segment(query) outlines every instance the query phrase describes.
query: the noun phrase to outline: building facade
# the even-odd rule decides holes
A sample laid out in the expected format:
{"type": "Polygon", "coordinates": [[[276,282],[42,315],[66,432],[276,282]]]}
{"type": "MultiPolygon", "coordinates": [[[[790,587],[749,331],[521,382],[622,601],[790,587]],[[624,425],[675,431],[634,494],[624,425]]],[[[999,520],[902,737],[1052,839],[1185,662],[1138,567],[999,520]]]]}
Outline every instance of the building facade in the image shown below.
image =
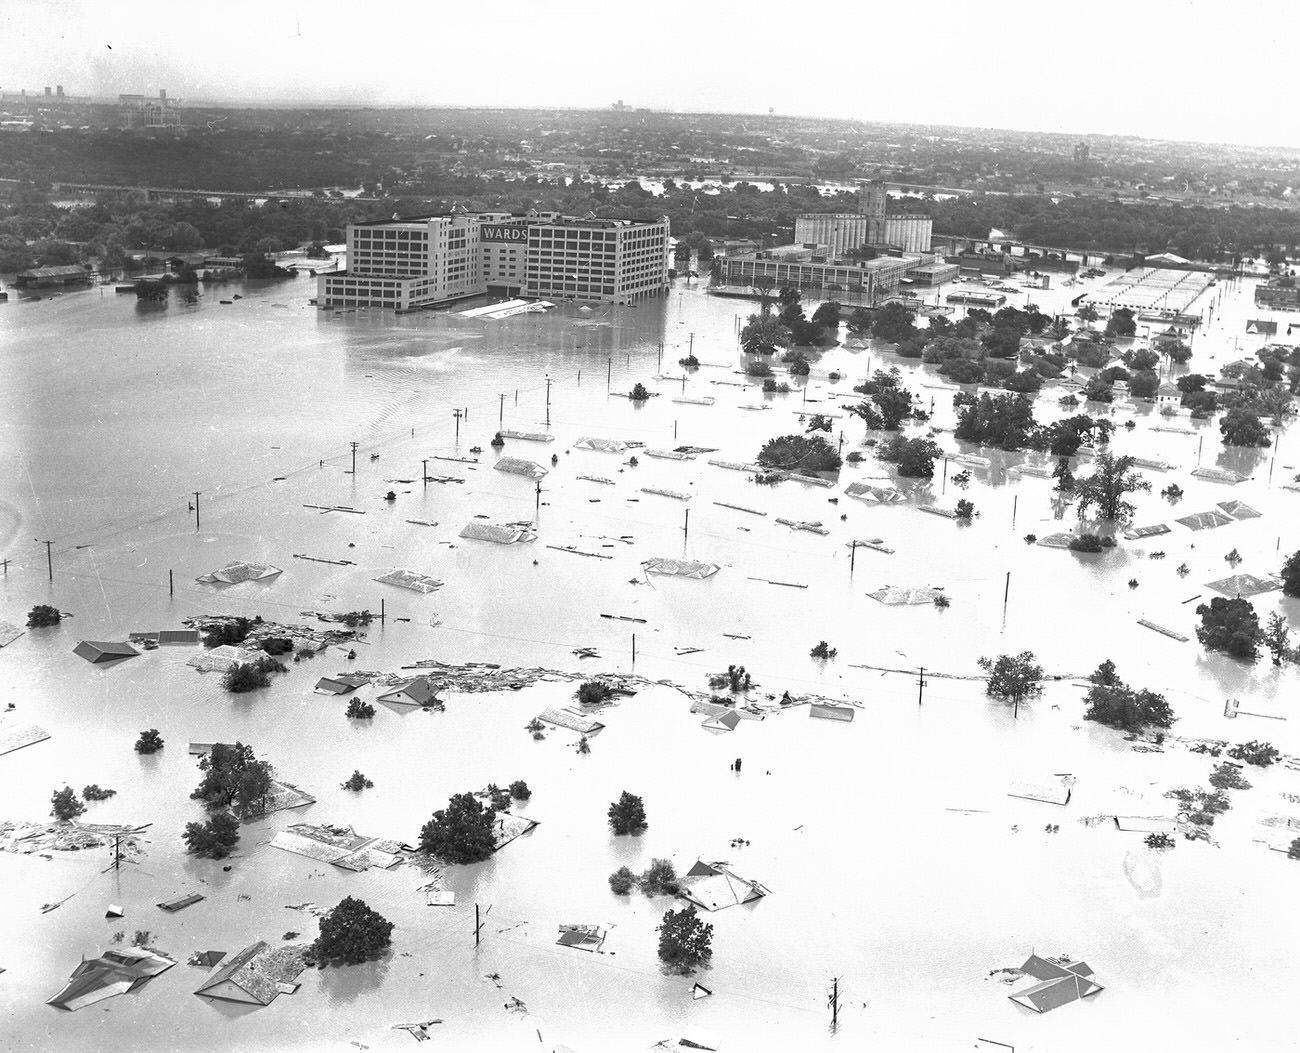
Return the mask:
{"type": "Polygon", "coordinates": [[[719,260],[721,282],[727,286],[753,287],[756,278],[770,278],[776,287],[794,287],[829,299],[845,292],[853,302],[874,303],[898,293],[903,279],[910,270],[933,258],[913,256],[904,257],[884,256],[869,260],[827,260],[802,252],[732,258],[719,260]]]}
{"type": "Polygon", "coordinates": [[[824,248],[827,256],[839,256],[848,251],[866,247],[898,249],[905,252],[926,253],[931,251],[933,218],[923,214],[888,212],[888,195],[884,183],[873,182],[860,185],[857,213],[804,214],[796,217],[795,242],[804,246],[824,248]]]}
{"type": "Polygon", "coordinates": [[[472,214],[461,211],[445,215],[353,224],[347,228],[347,270],[318,276],[318,305],[324,307],[389,307],[403,311],[435,306],[485,294],[627,303],[644,296],[661,294],[668,286],[669,224],[666,218],[651,223],[589,217],[580,219],[533,211],[519,216],[500,212],[472,214]]]}

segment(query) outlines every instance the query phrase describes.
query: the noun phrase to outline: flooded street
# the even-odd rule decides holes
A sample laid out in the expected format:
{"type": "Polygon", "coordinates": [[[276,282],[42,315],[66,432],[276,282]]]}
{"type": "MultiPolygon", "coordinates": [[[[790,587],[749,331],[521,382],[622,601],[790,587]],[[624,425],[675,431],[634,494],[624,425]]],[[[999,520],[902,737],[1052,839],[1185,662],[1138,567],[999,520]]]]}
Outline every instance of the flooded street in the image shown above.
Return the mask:
{"type": "MultiPolygon", "coordinates": [[[[1257,767],[1204,841],[1155,854],[1136,835],[1078,821],[1095,815],[1173,815],[1165,788],[1204,785],[1213,762],[1178,745],[1136,753],[1117,731],[1084,722],[1080,679],[1109,657],[1127,682],[1166,694],[1181,736],[1265,740],[1296,754],[1296,670],[1206,654],[1193,632],[1207,583],[1237,572],[1268,576],[1298,547],[1300,443],[1291,428],[1275,450],[1224,450],[1215,424],[1116,403],[1113,450],[1172,463],[1136,501],[1135,525],[1167,523],[1172,532],[1088,556],[1024,543],[1076,525],[1074,507],[1054,507],[1053,480],[1006,473],[1050,458],[965,447],[952,439],[954,388],[931,368],[873,348],[824,352],[805,387],[771,397],[739,374],[738,327],[755,303],[708,297],[696,281],[632,308],[598,305],[490,320],[447,313],[317,312],[305,279],[156,308],[99,289],[0,306],[0,560],[0,619],[21,626],[33,604],[53,604],[74,617],[0,647],[0,728],[34,721],[52,738],[0,757],[0,820],[42,820],[53,789],[96,783],[119,791],[82,819],[152,824],[139,862],[105,874],[106,858],[0,856],[0,1050],[388,1048],[411,1044],[395,1022],[441,1017],[433,1037],[449,1049],[641,1050],[699,1024],[736,1049],[970,1049],[978,1036],[1024,1049],[1279,1047],[1292,1040],[1280,1009],[1300,978],[1292,944],[1296,865],[1257,842],[1259,814],[1296,814],[1300,774],[1257,767]],[[451,794],[522,779],[533,791],[521,812],[541,824],[482,864],[448,869],[455,907],[427,908],[416,868],[349,873],[264,844],[291,823],[331,823],[409,842],[451,794]],[[243,696],[185,664],[197,649],[169,646],[102,670],[71,653],[80,640],[117,640],[216,612],[319,626],[305,611],[380,610],[350,663],[338,646],[243,696]],[[314,694],[317,678],[354,669],[397,672],[422,658],[661,680],[606,710],[587,756],[561,728],[535,742],[523,726],[546,707],[571,705],[574,683],[550,679],[519,691],[446,695],[445,713],[378,705],[374,721],[345,720],[346,699],[314,694]],[[394,922],[392,953],[376,964],[303,973],[301,990],[255,1011],[192,996],[205,972],[184,964],[191,952],[315,934],[316,920],[285,905],[335,902],[350,893],[394,922]],[[967,527],[907,504],[872,506],[844,494],[847,484],[891,475],[865,448],[862,421],[839,408],[869,371],[896,365],[933,419],[945,452],[988,456],[963,493],[948,462],[919,503],[973,502],[980,515],[967,527]],[[612,896],[607,875],[664,856],[683,873],[698,859],[723,860],[772,894],[715,914],[713,965],[696,976],[714,996],[692,1001],[691,979],[662,974],[654,925],[677,900],[612,896]],[[318,802],[246,825],[230,871],[182,851],[199,772],[186,744],[240,739],[318,802]],[[813,411],[835,414],[833,438],[867,455],[827,489],[790,480],[770,489],[708,460],[747,461],[813,411]],[[698,692],[731,663],[746,666],[763,694],[816,694],[861,703],[853,723],[813,720],[801,705],[715,736],[673,684],[698,692]],[[138,929],[180,964],[135,992],[73,1014],[45,1005],[78,962],[138,929]],[[991,971],[1021,964],[1031,951],[1086,959],[1106,991],[1043,1017],[1014,1006],[991,971]],[[1057,680],[1018,713],[986,698],[976,659],[1029,649],[1057,680]],[[580,437],[716,449],[688,462],[573,448],[580,437]],[[650,828],[639,838],[611,837],[604,813],[623,789],[644,797],[650,828]],[[535,520],[538,541],[502,547],[457,536],[478,515],[493,523],[535,520]],[[1076,779],[1066,808],[1006,796],[1010,781],[1046,782],[1063,772],[1076,779]],[[952,606],[886,607],[866,594],[887,585],[942,587],[952,606]],[[281,576],[227,587],[194,581],[236,559],[276,565],[281,576]],[[1194,532],[1174,519],[1242,500],[1261,517],[1194,532]],[[710,561],[722,568],[706,581],[643,574],[652,556],[710,561]],[[608,927],[602,954],[556,946],[559,924],[608,927]],[[374,581],[397,567],[444,581],[427,596],[374,581]],[[535,460],[549,471],[541,483],[491,469],[499,455],[535,460]],[[1198,460],[1251,477],[1231,486],[1190,475],[1198,460]],[[499,428],[554,434],[555,442],[488,443],[499,428]],[[154,904],[193,889],[208,898],[175,915],[154,904]],[[131,743],[155,726],[167,748],[142,758],[131,743]],[[832,1038],[826,993],[840,978],[840,1034],[832,1038]],[[338,788],[354,768],[376,783],[361,795],[338,788]],[[621,396],[640,381],[656,395],[640,406],[621,396]],[[776,518],[823,524],[825,536],[780,526],[776,518]],[[1142,618],[1192,639],[1184,644],[1136,624],[1142,618]],[[839,650],[830,662],[808,657],[821,639],[839,650]],[[1159,491],[1175,481],[1186,494],[1172,507],[1159,491]],[[894,554],[847,545],[878,537],[894,554]],[[475,948],[474,904],[488,912],[475,948]],[[688,347],[702,368],[682,379],[688,347]]],[[[1191,309],[1216,308],[1187,369],[1210,373],[1260,347],[1249,281],[1212,286],[1191,309]]],[[[1270,591],[1252,599],[1258,612],[1300,618],[1300,602],[1270,591]]],[[[1067,310],[1072,288],[1031,295],[1044,312],[1067,310]]],[[[1044,388],[1034,408],[1040,422],[1057,418],[1059,390],[1044,388]]]]}

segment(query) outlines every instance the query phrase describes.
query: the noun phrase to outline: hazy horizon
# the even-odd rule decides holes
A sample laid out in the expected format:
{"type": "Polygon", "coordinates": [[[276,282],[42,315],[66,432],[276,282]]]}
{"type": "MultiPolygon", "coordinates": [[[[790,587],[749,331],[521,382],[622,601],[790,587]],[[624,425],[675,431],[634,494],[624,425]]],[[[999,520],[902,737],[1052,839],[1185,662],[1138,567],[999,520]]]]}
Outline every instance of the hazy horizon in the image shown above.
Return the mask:
{"type": "Polygon", "coordinates": [[[620,98],[629,107],[665,112],[797,117],[1283,148],[1300,147],[1300,114],[1267,100],[1268,72],[1289,67],[1285,28],[1300,22],[1293,6],[1273,0],[1224,7],[1190,0],[1135,5],[1103,0],[1082,11],[1060,0],[1011,0],[994,8],[938,0],[921,15],[844,0],[829,0],[795,20],[786,6],[763,0],[673,11],[666,19],[574,0],[548,4],[544,22],[521,0],[504,0],[487,8],[444,10],[408,3],[387,6],[390,16],[361,22],[355,5],[329,0],[303,5],[232,0],[199,13],[150,0],[85,5],[71,0],[36,0],[0,11],[0,91],[37,90],[59,84],[74,97],[166,91],[192,105],[241,106],[602,110],[620,98]]]}

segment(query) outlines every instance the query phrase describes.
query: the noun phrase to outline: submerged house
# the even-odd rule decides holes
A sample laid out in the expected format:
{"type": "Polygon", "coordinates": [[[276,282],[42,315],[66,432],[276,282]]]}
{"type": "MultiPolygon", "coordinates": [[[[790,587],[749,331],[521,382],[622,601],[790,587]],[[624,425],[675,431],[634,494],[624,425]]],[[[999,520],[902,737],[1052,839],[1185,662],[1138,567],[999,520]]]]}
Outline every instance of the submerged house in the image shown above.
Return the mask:
{"type": "Polygon", "coordinates": [[[76,967],[64,988],[48,1000],[47,1004],[72,1011],[129,992],[149,979],[169,969],[176,964],[173,960],[140,948],[122,947],[105,952],[101,957],[83,961],[76,967]]]}
{"type": "Polygon", "coordinates": [[[680,895],[705,910],[712,911],[757,900],[769,894],[770,890],[757,882],[742,878],[734,873],[723,862],[707,862],[700,860],[683,877],[679,883],[681,888],[680,895]]]}
{"type": "Polygon", "coordinates": [[[300,950],[294,946],[272,949],[263,941],[258,941],[233,956],[226,959],[214,969],[194,993],[206,998],[263,1006],[268,1005],[281,993],[293,993],[298,987],[296,980],[305,967],[300,950]]]}
{"type": "Polygon", "coordinates": [[[1009,996],[1011,1001],[1040,1014],[1102,991],[1103,987],[1092,979],[1093,971],[1085,962],[1073,962],[1065,958],[1045,958],[1032,954],[1021,968],[1022,972],[1041,981],[1025,990],[1009,996]]]}
{"type": "Polygon", "coordinates": [[[396,690],[378,696],[376,701],[388,703],[417,706],[430,706],[439,701],[427,677],[422,677],[412,680],[396,690]]]}
{"type": "Polygon", "coordinates": [[[141,653],[125,642],[97,641],[82,641],[74,648],[73,653],[94,664],[105,665],[125,660],[137,656],[141,653]]]}

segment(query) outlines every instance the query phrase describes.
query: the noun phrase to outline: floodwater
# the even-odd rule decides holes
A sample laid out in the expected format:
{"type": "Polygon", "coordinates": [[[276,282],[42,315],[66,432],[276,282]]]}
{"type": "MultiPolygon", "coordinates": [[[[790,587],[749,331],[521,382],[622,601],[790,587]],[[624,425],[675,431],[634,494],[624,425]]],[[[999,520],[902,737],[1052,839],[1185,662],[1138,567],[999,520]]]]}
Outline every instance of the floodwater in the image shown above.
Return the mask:
{"type": "MultiPolygon", "coordinates": [[[[600,306],[490,321],[438,314],[316,312],[304,280],[206,290],[200,306],[151,308],[97,289],[0,307],[0,559],[0,618],[20,624],[33,603],[53,603],[75,617],[0,649],[0,700],[53,737],[0,759],[0,818],[40,820],[55,787],[96,782],[119,793],[87,810],[87,821],[153,822],[144,856],[114,875],[101,859],[0,856],[0,1049],[387,1049],[411,1043],[393,1023],[441,1017],[434,1036],[450,1049],[645,1049],[695,1023],[721,1035],[726,1049],[970,1049],[979,1037],[1025,1049],[1277,1047],[1291,1040],[1281,1011],[1299,978],[1293,951],[1294,863],[1256,843],[1258,813],[1293,812],[1296,772],[1258,769],[1204,842],[1151,854],[1136,835],[1077,821],[1096,814],[1172,814],[1164,789],[1204,783],[1212,762],[1182,748],[1136,753],[1116,732],[1082,723],[1081,689],[1065,678],[1014,717],[971,680],[978,656],[1031,649],[1053,675],[1084,675],[1108,657],[1130,683],[1165,692],[1178,715],[1177,734],[1300,746],[1290,717],[1296,672],[1209,656],[1194,641],[1194,596],[1234,569],[1268,574],[1298,545],[1294,493],[1280,488],[1300,467],[1293,433],[1274,451],[1223,451],[1214,428],[1117,406],[1115,448],[1176,463],[1138,498],[1137,524],[1168,522],[1173,532],[1091,557],[1024,544],[1023,536],[1070,529],[1074,512],[1053,509],[1051,480],[1006,476],[1000,453],[965,489],[981,515],[967,528],[904,506],[872,507],[842,495],[847,482],[887,474],[869,455],[828,490],[789,481],[769,490],[706,459],[752,460],[766,438],[800,429],[799,411],[839,413],[853,383],[896,356],[838,348],[823,355],[806,387],[768,399],[737,375],[736,324],[752,304],[706,297],[695,282],[633,309],[600,306]],[[448,695],[446,713],[379,711],[371,723],[344,720],[345,700],[313,694],[315,679],[350,666],[336,648],[250,695],[234,696],[184,664],[192,649],[164,648],[103,671],[71,654],[79,639],[114,640],[212,612],[305,623],[300,611],[380,608],[388,615],[358,646],[357,668],[394,671],[421,658],[639,675],[703,690],[708,672],[743,663],[766,694],[815,692],[862,703],[853,724],[816,721],[801,707],[714,737],[671,686],[653,686],[609,709],[586,757],[564,730],[536,743],[522,727],[547,705],[565,705],[573,685],[556,681],[505,694],[448,695]],[[452,792],[526,779],[538,827],[485,863],[449,871],[456,907],[426,908],[415,869],[349,874],[265,846],[275,831],[304,820],[408,840],[452,792]],[[395,922],[392,953],[378,964],[305,973],[301,990],[257,1011],[199,1000],[188,955],[315,929],[286,903],[332,904],[351,893],[395,922]],[[653,926],[673,901],[612,897],[605,878],[620,865],[643,869],[652,857],[723,859],[772,890],[762,901],[713,914],[715,960],[698,978],[714,996],[693,1002],[689,980],[660,973],[653,926]],[[187,741],[244,740],[319,801],[247,826],[229,872],[180,850],[197,774],[187,741]],[[140,928],[182,964],[130,994],[72,1014],[44,1005],[81,958],[140,928]],[[1040,1018],[1015,1006],[990,971],[1020,964],[1030,951],[1086,958],[1106,991],[1040,1018]],[[689,464],[571,449],[580,435],[719,448],[689,464]],[[541,484],[491,470],[495,429],[546,430],[554,444],[508,441],[504,454],[557,465],[541,484]],[[538,520],[538,542],[502,548],[456,537],[473,517],[538,520]],[[651,828],[640,838],[609,837],[604,811],[624,788],[644,797],[651,828]],[[865,593],[884,585],[943,585],[951,607],[884,608],[865,593]],[[1046,781],[1065,771],[1077,780],[1067,808],[1006,797],[1010,780],[1046,781]],[[205,587],[193,579],[236,558],[284,568],[269,582],[205,587]],[[722,565],[707,582],[643,577],[642,560],[681,555],[722,565]],[[1195,533],[1172,520],[1236,498],[1262,517],[1195,533]],[[558,924],[608,926],[601,955],[555,946],[558,924]],[[395,566],[438,576],[446,587],[424,596],[373,582],[395,566]],[[1198,459],[1254,473],[1237,487],[1191,477],[1198,459]],[[189,888],[209,898],[173,917],[153,904],[189,888]],[[159,727],[167,748],[142,759],[130,747],[142,728],[159,727]],[[376,783],[360,796],[336,788],[357,767],[376,783]],[[775,517],[824,522],[828,536],[787,530],[775,517]],[[831,977],[841,990],[840,1034],[829,1035],[831,977]],[[639,407],[618,396],[640,380],[658,395],[639,407]],[[1193,637],[1182,644],[1135,625],[1140,617],[1193,637]],[[691,347],[704,365],[684,383],[676,362],[691,347]],[[691,492],[689,504],[640,492],[643,486],[691,492]],[[829,663],[807,657],[821,638],[839,650],[829,663]],[[1158,491],[1172,481],[1187,493],[1172,509],[1158,491]],[[845,547],[878,536],[895,554],[845,547]],[[367,514],[322,513],[306,505],[353,505],[367,514]],[[475,902],[486,912],[481,946],[473,941],[475,902]],[[1258,716],[1223,717],[1226,696],[1258,716]],[[929,678],[919,707],[915,669],[929,678]]],[[[1209,371],[1244,353],[1250,284],[1213,287],[1214,324],[1197,336],[1192,367],[1209,371]]],[[[909,384],[950,428],[952,389],[928,368],[902,361],[909,384]]],[[[955,503],[955,462],[929,486],[937,504],[955,503]]],[[[1274,591],[1254,600],[1259,613],[1300,611],[1274,591]]],[[[840,416],[846,452],[865,438],[859,420],[840,416]]],[[[1031,294],[1046,311],[1082,289],[1031,294]]],[[[1039,399],[1040,419],[1057,413],[1050,391],[1039,399]]]]}

